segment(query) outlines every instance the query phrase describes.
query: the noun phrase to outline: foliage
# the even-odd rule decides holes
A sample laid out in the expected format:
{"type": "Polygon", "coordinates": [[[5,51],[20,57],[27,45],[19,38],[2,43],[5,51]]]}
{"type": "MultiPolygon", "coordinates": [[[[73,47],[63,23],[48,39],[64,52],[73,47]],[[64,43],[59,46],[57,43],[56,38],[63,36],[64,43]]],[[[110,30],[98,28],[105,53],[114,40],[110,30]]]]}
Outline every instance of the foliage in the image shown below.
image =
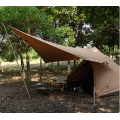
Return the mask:
{"type": "MultiPolygon", "coordinates": [[[[119,7],[117,6],[94,6],[96,7],[92,6],[86,6],[88,7],[83,6],[81,7],[79,7],[79,12],[81,12],[85,14],[86,16],[85,22],[87,23],[91,23],[91,24],[95,23],[95,25],[99,25],[103,24],[108,26],[111,24],[108,24],[108,22],[114,20],[115,22],[119,22],[116,20],[120,19],[118,18],[119,12],[119,7]]],[[[113,22],[112,23],[113,25],[113,22]]]]}
{"type": "MultiPolygon", "coordinates": [[[[1,20],[0,18],[0,23],[4,23],[12,26],[25,32],[27,32],[28,28],[30,28],[30,31],[32,35],[34,35],[36,30],[37,30],[39,26],[38,25],[40,16],[39,15],[39,10],[34,6],[3,6],[1,7],[0,8],[0,14],[1,20]]],[[[13,56],[11,52],[11,54],[7,52],[5,57],[3,53],[2,59],[3,58],[4,60],[4,58],[9,61],[13,61],[14,59],[14,57],[12,57],[13,56]],[[7,57],[6,56],[10,56],[11,55],[11,57],[7,57]]],[[[6,26],[8,34],[11,34],[10,29],[9,30],[6,26]]],[[[1,34],[4,35],[5,33],[4,29],[2,29],[1,34]]],[[[14,46],[14,50],[18,50],[18,46],[14,46]]],[[[17,39],[13,42],[17,44],[18,44],[18,40],[17,39]]],[[[22,50],[23,54],[25,51],[25,47],[23,47],[22,50]]],[[[9,46],[6,46],[6,50],[9,50],[9,46]]],[[[20,54],[16,54],[18,58],[18,56],[20,54]]]]}
{"type": "MultiPolygon", "coordinates": [[[[29,54],[31,62],[32,60],[37,59],[40,57],[39,55],[34,49],[30,48],[30,53],[29,54]]],[[[26,53],[23,53],[22,56],[25,61],[26,58],[26,53]]]]}
{"type": "Polygon", "coordinates": [[[109,41],[110,40],[109,38],[111,35],[111,33],[115,34],[117,33],[118,35],[119,31],[119,7],[117,6],[89,6],[86,7],[84,6],[80,7],[78,7],[78,11],[81,13],[84,13],[86,17],[84,20],[85,23],[90,23],[91,26],[94,31],[91,37],[92,41],[93,39],[94,45],[98,47],[99,43],[100,45],[104,44],[105,41],[109,41]]]}
{"type": "Polygon", "coordinates": [[[57,43],[60,44],[64,45],[65,46],[73,46],[75,41],[74,34],[74,32],[69,26],[65,25],[64,26],[56,27],[56,35],[58,39],[57,43]]]}
{"type": "MultiPolygon", "coordinates": [[[[116,49],[114,46],[117,45],[117,49],[119,45],[119,14],[119,7],[115,6],[1,6],[0,9],[0,24],[3,23],[10,25],[14,27],[27,33],[28,33],[28,29],[30,29],[30,34],[33,35],[39,35],[42,39],[55,43],[66,46],[78,46],[83,47],[91,41],[93,41],[93,45],[100,49],[103,53],[107,54],[109,53],[109,49],[110,47],[110,51],[116,49]],[[83,28],[83,27],[85,23],[90,25],[90,28],[83,28]]],[[[30,51],[30,55],[31,59],[37,59],[39,55],[31,48],[30,51]]],[[[8,53],[6,52],[5,56],[3,53],[2,58],[8,60],[13,60],[12,55],[11,56],[12,57],[6,57],[7,55],[10,56],[9,52],[8,53]]],[[[15,40],[12,40],[12,44],[16,44],[14,46],[15,51],[19,50],[17,45],[18,43],[17,39],[13,39],[15,40]]],[[[25,45],[23,44],[22,52],[23,56],[24,58],[25,56],[25,45]]],[[[5,36],[5,33],[4,29],[0,29],[0,33],[5,36]]],[[[8,33],[12,35],[9,28],[7,27],[6,26],[8,33]]],[[[9,51],[9,46],[6,46],[6,51],[9,51]]],[[[16,54],[18,56],[17,51],[16,54]]]]}
{"type": "Polygon", "coordinates": [[[30,52],[30,57],[31,61],[33,59],[38,59],[40,57],[38,53],[33,49],[31,47],[30,52]]]}
{"type": "Polygon", "coordinates": [[[65,7],[61,6],[49,6],[45,7],[39,6],[41,7],[37,7],[40,11],[45,19],[44,20],[46,21],[41,21],[40,31],[41,35],[39,36],[43,36],[43,38],[49,41],[55,42],[62,45],[69,46],[73,45],[75,42],[74,36],[74,32],[70,26],[69,27],[70,20],[69,18],[72,13],[72,9],[73,10],[76,8],[72,6],[71,7],[63,6],[65,7]],[[65,41],[67,40],[68,42],[65,41]]]}
{"type": "Polygon", "coordinates": [[[109,55],[109,47],[106,45],[102,45],[100,51],[105,54],[108,55],[109,55]]]}
{"type": "MultiPolygon", "coordinates": [[[[7,43],[7,45],[3,46],[1,54],[0,58],[1,56],[2,60],[8,62],[6,61],[13,62],[15,60],[14,56],[11,50],[11,46],[7,43]]],[[[17,51],[15,51],[15,53],[17,57],[18,60],[18,58],[19,52],[17,51]]]]}
{"type": "Polygon", "coordinates": [[[119,55],[118,57],[119,53],[120,52],[116,51],[114,53],[115,58],[119,58],[119,55]]]}
{"type": "Polygon", "coordinates": [[[12,26],[21,30],[25,32],[27,32],[28,26],[28,22],[30,23],[29,27],[32,29],[36,29],[37,27],[37,25],[36,25],[38,21],[39,17],[39,13],[38,9],[35,8],[37,7],[31,6],[2,6],[1,8],[0,6],[0,11],[1,19],[0,23],[4,22],[4,23],[12,26]]]}

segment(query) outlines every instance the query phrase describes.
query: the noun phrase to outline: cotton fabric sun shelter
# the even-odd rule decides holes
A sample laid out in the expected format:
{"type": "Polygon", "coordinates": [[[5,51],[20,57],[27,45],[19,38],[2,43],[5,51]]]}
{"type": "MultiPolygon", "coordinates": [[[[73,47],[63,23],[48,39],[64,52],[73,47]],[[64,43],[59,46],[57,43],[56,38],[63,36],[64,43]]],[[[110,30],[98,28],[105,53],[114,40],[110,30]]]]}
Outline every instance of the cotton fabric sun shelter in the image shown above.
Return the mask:
{"type": "MultiPolygon", "coordinates": [[[[61,61],[72,60],[76,60],[80,58],[82,58],[86,61],[84,61],[80,64],[80,67],[88,61],[92,67],[92,68],[94,72],[94,80],[96,95],[97,97],[100,96],[109,94],[114,92],[119,91],[119,68],[117,64],[113,62],[113,59],[107,56],[102,53],[95,47],[90,49],[78,48],[67,47],[55,44],[30,35],[25,33],[10,26],[7,26],[20,36],[32,47],[36,50],[46,63],[49,62],[61,61]],[[109,87],[107,88],[107,90],[105,86],[109,87]]],[[[82,72],[84,68],[82,68],[81,70],[82,72]]],[[[73,75],[74,77],[74,74],[70,74],[71,76],[73,75]]],[[[86,66],[86,71],[88,67],[86,66]]],[[[69,75],[68,78],[70,77],[69,75]]]]}
{"type": "Polygon", "coordinates": [[[39,54],[43,59],[46,63],[49,62],[61,61],[72,60],[79,60],[77,59],[82,58],[86,60],[93,61],[97,62],[102,63],[109,60],[113,60],[111,58],[107,56],[102,53],[96,48],[95,47],[91,49],[78,48],[68,47],[52,43],[30,35],[25,33],[10,26],[7,26],[20,36],[26,41],[27,41],[28,44],[35,49],[38,54],[39,52],[39,54]]]}

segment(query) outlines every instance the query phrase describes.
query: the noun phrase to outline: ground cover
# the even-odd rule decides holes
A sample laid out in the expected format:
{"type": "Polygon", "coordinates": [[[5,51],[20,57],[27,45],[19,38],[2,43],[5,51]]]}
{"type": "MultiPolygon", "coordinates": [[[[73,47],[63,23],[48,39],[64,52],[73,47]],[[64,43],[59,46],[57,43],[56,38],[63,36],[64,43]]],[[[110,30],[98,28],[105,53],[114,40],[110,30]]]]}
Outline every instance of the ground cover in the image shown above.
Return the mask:
{"type": "MultiPolygon", "coordinates": [[[[91,95],[77,93],[79,92],[74,93],[73,90],[65,89],[62,93],[61,90],[57,90],[49,91],[51,90],[45,91],[43,94],[41,91],[37,91],[37,89],[35,85],[38,81],[39,79],[39,63],[33,63],[35,62],[31,63],[31,78],[32,82],[28,84],[27,84],[31,97],[31,99],[29,99],[25,88],[19,72],[16,65],[11,64],[11,63],[4,64],[3,67],[4,72],[0,74],[0,112],[5,113],[115,113],[119,112],[119,97],[118,95],[101,97],[96,99],[96,105],[97,106],[93,107],[93,96],[91,95]]],[[[47,69],[45,69],[45,64],[43,64],[42,77],[42,81],[44,82],[51,83],[50,79],[56,78],[57,75],[62,75],[67,75],[67,62],[60,62],[60,73],[58,74],[57,69],[57,63],[54,63],[54,66],[52,71],[50,68],[51,64],[49,64],[47,69]]],[[[73,66],[73,63],[71,63],[71,66],[73,66]]],[[[79,61],[76,63],[79,64],[79,61]]]]}

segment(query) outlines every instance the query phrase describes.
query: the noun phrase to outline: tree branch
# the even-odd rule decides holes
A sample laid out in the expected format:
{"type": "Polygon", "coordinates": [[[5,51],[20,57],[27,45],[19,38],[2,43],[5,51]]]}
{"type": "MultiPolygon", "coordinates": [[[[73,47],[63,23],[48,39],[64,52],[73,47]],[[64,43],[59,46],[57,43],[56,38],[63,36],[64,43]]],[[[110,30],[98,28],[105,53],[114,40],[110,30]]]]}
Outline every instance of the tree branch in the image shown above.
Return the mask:
{"type": "MultiPolygon", "coordinates": [[[[20,38],[22,42],[25,46],[25,43],[24,43],[22,38],[13,31],[12,32],[16,38],[17,37],[19,40],[20,38]]],[[[21,47],[24,48],[22,45],[21,43],[21,47]]]]}
{"type": "Polygon", "coordinates": [[[111,20],[118,31],[120,32],[119,28],[119,24],[118,26],[119,22],[118,24],[113,20],[111,18],[111,20]]]}

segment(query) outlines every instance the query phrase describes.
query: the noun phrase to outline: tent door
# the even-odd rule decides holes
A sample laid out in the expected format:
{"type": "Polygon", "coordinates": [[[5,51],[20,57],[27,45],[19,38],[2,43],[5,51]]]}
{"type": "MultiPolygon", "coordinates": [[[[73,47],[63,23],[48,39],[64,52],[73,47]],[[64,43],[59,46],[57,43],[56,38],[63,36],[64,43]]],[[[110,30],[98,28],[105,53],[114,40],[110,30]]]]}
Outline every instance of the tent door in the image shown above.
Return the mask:
{"type": "Polygon", "coordinates": [[[94,84],[93,71],[92,67],[91,67],[84,79],[81,81],[83,89],[84,89],[84,93],[90,94],[93,95],[93,88],[94,84]]]}

